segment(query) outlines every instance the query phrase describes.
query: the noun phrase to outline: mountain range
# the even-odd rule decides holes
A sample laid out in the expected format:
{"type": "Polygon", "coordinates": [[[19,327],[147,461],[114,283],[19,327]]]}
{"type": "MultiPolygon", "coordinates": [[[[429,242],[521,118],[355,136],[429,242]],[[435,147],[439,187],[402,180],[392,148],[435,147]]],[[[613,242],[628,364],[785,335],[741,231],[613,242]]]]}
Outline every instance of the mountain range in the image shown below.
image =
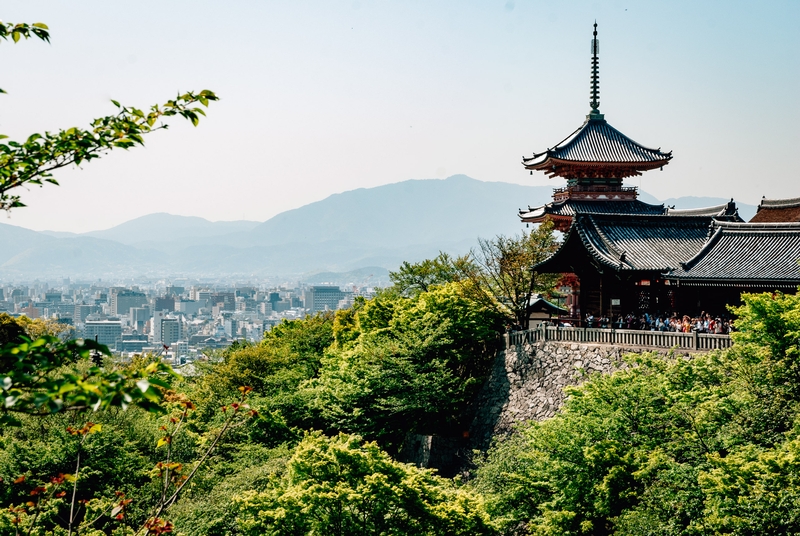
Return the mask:
{"type": "MultiPolygon", "coordinates": [[[[551,187],[477,181],[461,174],[442,180],[411,180],[377,187],[352,190],[277,215],[263,223],[252,221],[232,221],[212,222],[205,219],[160,213],[147,215],[104,230],[78,234],[56,231],[39,232],[0,223],[0,277],[7,279],[32,279],[37,277],[110,278],[140,277],[299,276],[310,281],[333,282],[351,277],[385,277],[386,269],[394,269],[404,260],[413,261],[436,255],[440,250],[461,255],[475,245],[477,238],[518,233],[522,227],[516,215],[519,207],[540,205],[551,200],[551,187]]],[[[727,199],[684,197],[666,201],[683,209],[725,203],[727,199]]],[[[754,206],[739,204],[740,213],[747,220],[756,211],[754,206]]],[[[640,197],[645,202],[660,203],[643,191],[640,197]]]]}

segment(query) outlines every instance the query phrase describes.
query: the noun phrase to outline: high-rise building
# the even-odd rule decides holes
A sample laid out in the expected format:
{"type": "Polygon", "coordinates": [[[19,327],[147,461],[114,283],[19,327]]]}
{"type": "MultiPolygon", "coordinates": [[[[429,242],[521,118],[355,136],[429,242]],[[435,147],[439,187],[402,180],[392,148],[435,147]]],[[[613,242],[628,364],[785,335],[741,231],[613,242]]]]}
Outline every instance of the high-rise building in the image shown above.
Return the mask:
{"type": "Polygon", "coordinates": [[[211,297],[211,305],[216,305],[223,302],[223,306],[221,310],[230,311],[236,311],[235,302],[235,294],[232,292],[220,292],[214,293],[211,297]]]}
{"type": "Polygon", "coordinates": [[[339,303],[348,293],[343,292],[338,286],[313,286],[306,289],[304,293],[304,306],[310,313],[327,310],[336,310],[339,303]]]}
{"type": "Polygon", "coordinates": [[[163,311],[154,311],[152,318],[152,339],[154,343],[158,343],[162,341],[162,332],[161,330],[162,326],[161,321],[166,318],[166,313],[163,311]]]}
{"type": "Polygon", "coordinates": [[[173,312],[175,309],[175,298],[171,295],[167,295],[169,296],[155,298],[154,305],[154,310],[159,311],[168,311],[173,312]]]}
{"type": "Polygon", "coordinates": [[[145,324],[149,320],[151,316],[151,312],[149,307],[135,307],[130,309],[130,317],[132,326],[140,333],[143,333],[145,324]]]}
{"type": "Polygon", "coordinates": [[[111,314],[117,316],[128,315],[131,308],[136,307],[141,307],[148,304],[148,298],[144,293],[126,289],[112,289],[110,301],[111,310],[111,314]]]}
{"type": "Polygon", "coordinates": [[[161,321],[161,342],[166,345],[171,345],[181,339],[181,323],[179,319],[175,318],[163,318],[161,321]]]}
{"type": "Polygon", "coordinates": [[[122,332],[121,321],[105,320],[90,320],[85,322],[83,333],[85,339],[97,340],[101,344],[103,344],[113,348],[115,346],[117,339],[121,338],[122,332]]]}

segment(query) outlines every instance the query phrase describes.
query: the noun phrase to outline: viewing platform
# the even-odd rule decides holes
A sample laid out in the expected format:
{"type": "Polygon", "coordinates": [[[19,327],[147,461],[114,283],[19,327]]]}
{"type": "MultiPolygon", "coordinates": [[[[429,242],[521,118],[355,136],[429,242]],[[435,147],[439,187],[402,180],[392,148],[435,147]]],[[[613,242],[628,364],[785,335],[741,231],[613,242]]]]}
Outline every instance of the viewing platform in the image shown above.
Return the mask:
{"type": "Polygon", "coordinates": [[[601,328],[583,328],[547,326],[541,325],[532,329],[506,333],[504,337],[505,347],[516,346],[526,343],[532,344],[545,341],[555,341],[623,346],[640,349],[645,348],[674,348],[679,350],[706,351],[725,349],[732,346],[732,340],[729,335],[716,334],[671,332],[601,328]]]}

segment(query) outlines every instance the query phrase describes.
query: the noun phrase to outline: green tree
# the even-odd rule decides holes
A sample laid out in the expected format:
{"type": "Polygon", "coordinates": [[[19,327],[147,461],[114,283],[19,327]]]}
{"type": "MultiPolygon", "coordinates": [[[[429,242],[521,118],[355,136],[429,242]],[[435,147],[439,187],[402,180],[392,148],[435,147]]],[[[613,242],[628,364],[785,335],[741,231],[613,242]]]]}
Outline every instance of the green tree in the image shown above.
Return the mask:
{"type": "Polygon", "coordinates": [[[648,356],[629,358],[629,368],[610,375],[594,375],[582,386],[569,389],[569,399],[558,415],[546,421],[525,425],[514,436],[498,442],[480,465],[474,487],[486,496],[488,510],[509,530],[523,526],[530,534],[609,534],[646,535],[789,534],[798,532],[800,481],[796,478],[800,406],[798,378],[793,369],[797,346],[794,323],[800,309],[797,297],[768,293],[743,296],[743,306],[736,308],[738,332],[732,349],[683,359],[648,356]]]}
{"type": "Polygon", "coordinates": [[[512,237],[498,236],[492,239],[479,239],[478,247],[472,254],[474,262],[467,278],[473,283],[472,288],[475,297],[485,303],[494,307],[510,321],[527,328],[529,324],[529,305],[534,294],[550,295],[554,290],[559,278],[558,274],[540,274],[535,271],[535,265],[543,261],[556,250],[558,245],[553,234],[553,224],[548,220],[528,232],[523,231],[521,235],[512,237]]]}
{"type": "Polygon", "coordinates": [[[340,324],[333,334],[337,339],[350,341],[340,347],[331,349],[325,356],[318,376],[304,384],[304,390],[327,430],[342,430],[379,441],[383,448],[396,451],[408,432],[460,435],[469,420],[469,402],[487,374],[495,353],[500,319],[495,311],[471,299],[460,283],[449,283],[418,294],[413,298],[405,298],[395,293],[384,293],[363,304],[346,324],[340,324]]]}
{"type": "Polygon", "coordinates": [[[296,448],[282,477],[273,481],[266,491],[245,493],[236,498],[239,526],[244,534],[261,535],[329,534],[333,536],[360,535],[487,535],[496,533],[477,495],[455,487],[453,482],[436,477],[432,472],[394,461],[374,443],[362,443],[358,436],[341,435],[330,439],[317,432],[307,435],[296,448]]]}
{"type": "Polygon", "coordinates": [[[403,262],[396,272],[390,272],[389,276],[396,290],[405,296],[412,296],[421,292],[427,292],[434,286],[462,280],[475,269],[468,255],[454,258],[441,251],[438,256],[433,259],[427,259],[417,263],[403,262]]]}

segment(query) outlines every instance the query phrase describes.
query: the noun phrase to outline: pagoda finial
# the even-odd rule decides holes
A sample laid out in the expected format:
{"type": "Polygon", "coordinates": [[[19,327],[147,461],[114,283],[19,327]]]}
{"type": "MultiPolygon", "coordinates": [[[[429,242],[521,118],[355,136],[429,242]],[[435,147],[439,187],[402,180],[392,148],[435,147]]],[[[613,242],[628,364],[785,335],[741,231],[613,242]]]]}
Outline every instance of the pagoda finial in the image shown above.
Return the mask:
{"type": "Polygon", "coordinates": [[[600,103],[599,98],[599,40],[597,37],[597,24],[595,20],[594,27],[593,38],[591,42],[591,52],[592,54],[590,103],[591,109],[589,119],[602,119],[603,115],[599,111],[599,107],[600,103]]]}

